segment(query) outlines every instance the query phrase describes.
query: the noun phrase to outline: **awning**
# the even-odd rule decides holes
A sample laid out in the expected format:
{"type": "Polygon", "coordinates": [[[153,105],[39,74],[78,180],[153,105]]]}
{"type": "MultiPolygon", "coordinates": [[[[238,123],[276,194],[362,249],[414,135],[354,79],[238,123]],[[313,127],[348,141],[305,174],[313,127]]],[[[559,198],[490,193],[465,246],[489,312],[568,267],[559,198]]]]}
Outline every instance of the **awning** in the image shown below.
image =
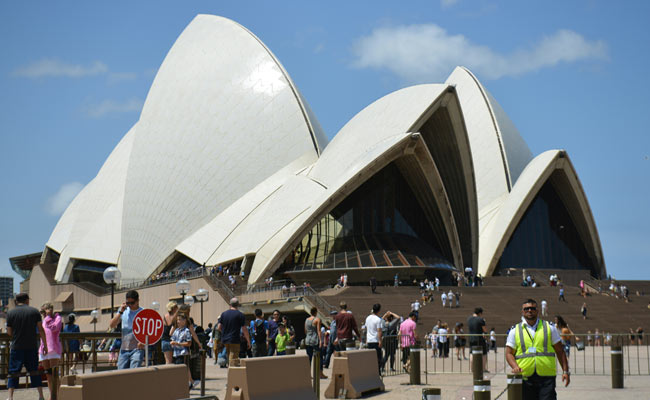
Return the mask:
{"type": "Polygon", "coordinates": [[[72,297],[73,293],[74,292],[69,291],[65,291],[60,293],[59,294],[54,301],[54,302],[58,302],[62,303],[66,302],[72,297]]]}

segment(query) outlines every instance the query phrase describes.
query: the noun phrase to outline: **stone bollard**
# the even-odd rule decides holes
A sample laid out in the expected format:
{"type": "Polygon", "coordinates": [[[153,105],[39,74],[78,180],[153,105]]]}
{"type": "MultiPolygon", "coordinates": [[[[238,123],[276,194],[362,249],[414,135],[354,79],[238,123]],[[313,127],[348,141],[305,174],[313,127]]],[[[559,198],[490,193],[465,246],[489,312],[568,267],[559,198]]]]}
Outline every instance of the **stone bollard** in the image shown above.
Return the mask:
{"type": "Polygon", "coordinates": [[[409,371],[410,379],[409,384],[413,385],[417,385],[421,384],[420,373],[420,356],[421,348],[411,347],[410,350],[409,361],[410,367],[409,371]]]}
{"type": "Polygon", "coordinates": [[[295,343],[291,344],[287,344],[286,347],[286,355],[295,355],[296,351],[296,347],[295,343]]]}
{"type": "Polygon", "coordinates": [[[475,381],[484,379],[483,378],[484,373],[483,368],[483,348],[479,346],[475,346],[471,348],[472,363],[471,365],[473,376],[473,380],[475,381]]]}
{"type": "Polygon", "coordinates": [[[422,400],[441,400],[441,389],[437,388],[424,388],[426,389],[422,389],[422,400]]]}
{"type": "Polygon", "coordinates": [[[200,375],[200,394],[201,396],[205,396],[206,367],[206,350],[201,348],[200,353],[200,360],[201,364],[200,375]]]}
{"type": "Polygon", "coordinates": [[[346,341],[345,346],[345,351],[351,351],[356,350],[355,341],[353,340],[348,340],[350,341],[346,341]]]}
{"type": "Polygon", "coordinates": [[[523,396],[523,376],[519,374],[508,374],[507,376],[508,400],[522,400],[523,396]]]}
{"type": "Polygon", "coordinates": [[[491,400],[491,391],[490,380],[474,380],[474,400],[491,400]]]}
{"type": "Polygon", "coordinates": [[[312,357],[313,377],[313,389],[316,395],[316,400],[320,399],[320,379],[321,375],[320,354],[320,350],[315,350],[312,357]]]}
{"type": "Polygon", "coordinates": [[[624,388],[624,379],[623,356],[622,346],[611,346],[611,364],[612,384],[612,388],[624,388]]]}

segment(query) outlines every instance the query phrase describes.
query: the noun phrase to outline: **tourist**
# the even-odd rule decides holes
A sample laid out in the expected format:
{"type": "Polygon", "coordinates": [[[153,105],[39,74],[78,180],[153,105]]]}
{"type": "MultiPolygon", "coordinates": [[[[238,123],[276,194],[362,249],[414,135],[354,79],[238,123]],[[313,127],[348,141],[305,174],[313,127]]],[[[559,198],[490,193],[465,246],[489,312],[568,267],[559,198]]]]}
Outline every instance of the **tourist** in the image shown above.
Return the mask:
{"type": "Polygon", "coordinates": [[[466,342],[466,338],[464,334],[463,323],[456,323],[454,330],[454,344],[456,351],[457,360],[461,360],[461,353],[464,360],[467,360],[465,353],[466,342]]]}
{"type": "Polygon", "coordinates": [[[411,311],[413,311],[416,315],[416,321],[418,320],[419,316],[419,311],[421,307],[421,306],[420,302],[416,299],[414,303],[411,304],[411,311]]]}
{"type": "Polygon", "coordinates": [[[461,295],[460,291],[456,291],[454,295],[455,295],[455,307],[458,308],[460,307],[460,299],[461,295]]]}
{"type": "Polygon", "coordinates": [[[416,327],[417,327],[416,320],[416,316],[414,312],[410,312],[408,319],[401,323],[399,332],[400,338],[400,342],[402,350],[402,362],[406,371],[409,371],[410,363],[409,357],[410,355],[410,348],[415,345],[417,340],[416,327]]]}
{"type": "Polygon", "coordinates": [[[497,353],[497,345],[495,328],[493,326],[490,331],[490,350],[494,350],[495,354],[497,353]]]}
{"type": "Polygon", "coordinates": [[[253,357],[260,357],[267,356],[268,351],[267,346],[267,339],[269,335],[269,326],[268,321],[264,320],[262,310],[258,308],[254,310],[255,320],[251,321],[250,326],[252,345],[252,353],[253,357]]]}
{"type": "Polygon", "coordinates": [[[267,356],[273,356],[276,350],[276,343],[275,338],[278,332],[278,325],[281,319],[280,311],[276,309],[273,312],[271,318],[268,322],[268,349],[267,356]]]}
{"type": "Polygon", "coordinates": [[[395,372],[395,356],[398,346],[398,333],[402,317],[390,311],[387,311],[382,318],[384,321],[386,328],[386,334],[383,339],[384,357],[381,364],[383,370],[390,357],[390,370],[395,372]]]}
{"type": "Polygon", "coordinates": [[[446,306],[447,298],[447,294],[443,291],[441,295],[441,300],[442,308],[444,309],[446,306]]]}
{"type": "Polygon", "coordinates": [[[376,293],[377,283],[376,279],[373,275],[370,279],[370,283],[371,291],[373,294],[376,293]]]}
{"type": "Polygon", "coordinates": [[[280,356],[286,355],[286,346],[290,341],[290,337],[288,331],[283,323],[278,323],[278,332],[275,338],[275,346],[277,350],[277,355],[280,356]]]}
{"type": "Polygon", "coordinates": [[[56,398],[52,393],[58,393],[58,387],[53,387],[52,369],[58,366],[60,362],[62,352],[61,348],[61,344],[59,336],[63,326],[61,317],[58,313],[54,315],[52,303],[46,302],[41,307],[41,314],[43,318],[42,325],[45,332],[48,352],[43,353],[45,343],[43,341],[39,350],[39,360],[46,372],[48,387],[52,398],[56,398]]]}
{"type": "Polygon", "coordinates": [[[512,374],[523,374],[523,399],[541,399],[545,400],[556,399],[556,356],[563,370],[562,379],[567,387],[570,382],[570,376],[568,360],[564,352],[559,333],[554,326],[543,320],[538,319],[537,302],[532,299],[527,299],[522,305],[522,321],[515,326],[508,334],[506,345],[506,360],[512,369],[512,374]]]}
{"type": "Polygon", "coordinates": [[[225,346],[228,354],[228,362],[230,367],[238,367],[240,364],[239,357],[240,345],[241,341],[240,336],[242,332],[249,349],[251,346],[248,331],[245,327],[245,316],[238,309],[240,305],[238,299],[235,297],[229,301],[230,306],[229,310],[225,311],[221,314],[219,323],[217,328],[221,333],[221,339],[225,346]]]}
{"type": "Polygon", "coordinates": [[[587,318],[587,306],[584,302],[580,310],[584,320],[588,319],[587,318]]]}
{"type": "MultiPolygon", "coordinates": [[[[330,326],[330,334],[328,338],[327,348],[326,355],[324,362],[324,367],[329,369],[330,360],[333,353],[339,347],[334,344],[337,338],[337,334],[336,321],[332,319],[330,326]]],[[[336,311],[330,311],[330,318],[333,318],[337,313],[336,311]]]]}
{"type": "Polygon", "coordinates": [[[289,343],[290,342],[291,343],[295,342],[295,330],[293,326],[287,316],[288,315],[282,315],[281,320],[281,322],[285,327],[290,337],[289,343]]]}
{"type": "MultiPolygon", "coordinates": [[[[172,352],[173,364],[181,365],[188,363],[187,357],[190,353],[189,348],[191,347],[192,337],[188,325],[187,317],[183,314],[175,315],[175,324],[176,326],[170,329],[170,345],[172,348],[172,352]]],[[[188,367],[189,383],[189,388],[190,390],[194,387],[194,382],[191,375],[190,369],[188,367]]]]}
{"type": "Polygon", "coordinates": [[[580,342],[580,337],[574,335],[574,334],[564,319],[559,314],[555,318],[555,324],[560,333],[562,342],[567,358],[570,356],[571,344],[571,338],[575,336],[576,347],[578,342],[580,342]]]}
{"type": "Polygon", "coordinates": [[[327,378],[322,371],[323,367],[323,356],[320,351],[320,345],[323,341],[321,330],[321,320],[317,316],[318,311],[316,307],[312,307],[310,311],[310,316],[305,321],[304,327],[305,331],[305,339],[306,351],[311,365],[313,355],[317,355],[318,360],[314,362],[319,362],[321,367],[320,370],[321,371],[320,378],[325,379],[327,378]]]}
{"type": "Polygon", "coordinates": [[[176,302],[171,301],[166,304],[167,313],[163,316],[163,331],[161,339],[161,350],[164,356],[166,364],[173,364],[173,350],[171,344],[171,331],[174,319],[175,318],[179,308],[176,302]]]}
{"type": "Polygon", "coordinates": [[[378,303],[373,305],[371,314],[367,317],[365,322],[366,330],[366,341],[368,349],[375,349],[377,355],[378,369],[381,374],[382,347],[382,319],[378,315],[378,314],[382,306],[378,303]]]}
{"type": "Polygon", "coordinates": [[[138,342],[133,333],[133,321],[137,313],[143,309],[139,305],[139,295],[137,291],[133,290],[129,290],[126,294],[126,300],[119,309],[118,312],[110,322],[110,327],[114,329],[121,323],[121,334],[122,332],[120,352],[118,358],[118,369],[128,369],[141,367],[144,359],[144,344],[138,342]]]}
{"type": "Polygon", "coordinates": [[[449,308],[452,308],[453,306],[453,301],[455,297],[455,296],[452,290],[450,289],[447,295],[447,297],[449,304],[449,308]]]}
{"type": "MultiPolygon", "coordinates": [[[[47,341],[44,329],[43,328],[41,315],[37,309],[29,306],[29,297],[27,293],[19,293],[15,298],[16,307],[8,312],[6,322],[7,333],[11,339],[8,369],[10,376],[7,382],[9,400],[13,400],[13,394],[19,383],[19,377],[10,375],[20,374],[23,365],[29,374],[38,372],[38,355],[39,351],[38,342],[39,335],[43,346],[41,350],[42,355],[48,353],[47,341]]],[[[30,376],[30,387],[37,388],[39,395],[39,399],[43,399],[42,381],[40,373],[30,376]]]]}
{"type": "Polygon", "coordinates": [[[443,323],[438,330],[437,337],[438,357],[443,358],[447,358],[449,349],[448,344],[448,331],[447,327],[448,327],[447,323],[443,323]]]}
{"type": "Polygon", "coordinates": [[[564,288],[562,284],[560,284],[559,287],[559,294],[558,301],[562,301],[567,302],[567,301],[565,298],[565,292],[564,288]]]}
{"type": "Polygon", "coordinates": [[[474,311],[473,315],[469,317],[467,322],[470,336],[470,360],[472,360],[472,347],[481,347],[483,354],[483,368],[485,373],[490,373],[487,369],[487,355],[488,351],[487,344],[483,335],[487,333],[485,320],[483,317],[483,309],[480,307],[476,307],[474,311]]]}
{"type": "Polygon", "coordinates": [[[542,316],[548,316],[548,305],[546,300],[542,299],[541,304],[541,312],[542,316]]]}
{"type": "MultiPolygon", "coordinates": [[[[68,351],[70,355],[69,357],[72,361],[71,366],[69,372],[70,375],[76,375],[76,365],[80,360],[80,341],[77,339],[73,339],[68,341],[68,351]]],[[[76,319],[75,314],[69,314],[67,317],[67,321],[63,328],[63,333],[80,333],[80,327],[74,323],[76,319]]]]}
{"type": "Polygon", "coordinates": [[[337,337],[335,344],[338,344],[341,350],[344,350],[348,347],[354,347],[355,343],[353,333],[360,338],[361,336],[357,326],[357,324],[353,314],[347,311],[347,305],[345,301],[341,301],[339,305],[340,311],[334,316],[334,320],[336,321],[337,337]]]}

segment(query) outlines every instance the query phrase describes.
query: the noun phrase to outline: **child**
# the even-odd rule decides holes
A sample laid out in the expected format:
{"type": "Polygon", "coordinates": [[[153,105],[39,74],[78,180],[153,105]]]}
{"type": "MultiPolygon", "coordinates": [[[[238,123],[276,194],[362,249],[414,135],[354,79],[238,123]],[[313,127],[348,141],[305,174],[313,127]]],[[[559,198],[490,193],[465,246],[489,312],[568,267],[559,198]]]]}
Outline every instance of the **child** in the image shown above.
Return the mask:
{"type": "MultiPolygon", "coordinates": [[[[185,364],[185,356],[189,354],[189,348],[191,345],[192,337],[188,327],[187,317],[183,314],[178,314],[176,318],[176,327],[172,329],[170,345],[171,344],[173,351],[173,364],[185,364]]],[[[193,381],[190,373],[189,378],[189,385],[190,391],[193,387],[193,381]]]]}
{"type": "Polygon", "coordinates": [[[286,355],[286,345],[288,341],[289,343],[290,338],[289,334],[286,330],[284,323],[279,323],[278,326],[279,332],[275,339],[277,352],[277,356],[286,355]]]}

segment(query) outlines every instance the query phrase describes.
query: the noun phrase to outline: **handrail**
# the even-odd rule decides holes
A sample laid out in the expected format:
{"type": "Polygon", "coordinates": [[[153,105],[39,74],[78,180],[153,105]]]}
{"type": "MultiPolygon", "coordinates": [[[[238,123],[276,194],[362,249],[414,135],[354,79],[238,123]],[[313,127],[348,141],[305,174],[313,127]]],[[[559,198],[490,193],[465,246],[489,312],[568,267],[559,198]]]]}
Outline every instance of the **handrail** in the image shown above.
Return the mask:
{"type": "Polygon", "coordinates": [[[324,314],[328,316],[331,311],[336,311],[335,307],[331,305],[318,294],[315,290],[310,287],[305,287],[305,293],[304,297],[305,297],[310,301],[319,309],[326,311],[324,314]]]}
{"type": "Polygon", "coordinates": [[[224,299],[228,300],[236,296],[234,293],[224,282],[214,275],[208,274],[204,276],[208,278],[208,282],[213,284],[214,286],[213,288],[221,294],[224,299]]]}

